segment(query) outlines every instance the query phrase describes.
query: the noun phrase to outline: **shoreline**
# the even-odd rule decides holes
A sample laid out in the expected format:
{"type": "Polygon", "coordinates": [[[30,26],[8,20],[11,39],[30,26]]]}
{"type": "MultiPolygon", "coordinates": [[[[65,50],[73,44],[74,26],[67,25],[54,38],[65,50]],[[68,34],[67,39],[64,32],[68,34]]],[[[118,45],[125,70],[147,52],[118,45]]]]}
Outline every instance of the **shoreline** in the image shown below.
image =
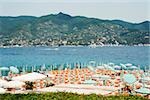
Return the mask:
{"type": "Polygon", "coordinates": [[[108,44],[110,45],[97,45],[93,46],[87,45],[65,45],[57,46],[59,45],[49,46],[43,45],[31,46],[33,45],[29,46],[21,46],[17,45],[9,46],[0,46],[0,48],[18,48],[31,47],[50,47],[54,48],[63,47],[88,47],[92,48],[103,47],[149,47],[150,45],[150,44],[146,44],[132,45],[114,45],[108,44]]]}

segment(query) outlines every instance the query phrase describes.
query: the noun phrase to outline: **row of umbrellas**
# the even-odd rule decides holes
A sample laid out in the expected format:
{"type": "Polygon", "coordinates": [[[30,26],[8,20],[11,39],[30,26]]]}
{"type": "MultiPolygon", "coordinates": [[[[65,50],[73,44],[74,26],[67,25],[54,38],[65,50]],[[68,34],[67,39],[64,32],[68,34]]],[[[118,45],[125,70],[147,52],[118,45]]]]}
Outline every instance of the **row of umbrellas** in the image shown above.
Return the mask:
{"type": "MultiPolygon", "coordinates": [[[[94,68],[101,69],[105,69],[112,70],[112,71],[124,69],[127,70],[139,69],[138,68],[137,66],[133,66],[133,65],[129,63],[125,64],[116,65],[113,63],[103,64],[99,66],[93,67],[94,66],[96,62],[94,61],[90,61],[88,67],[88,68],[93,71],[96,69],[94,68]]],[[[0,67],[0,71],[11,71],[13,73],[17,73],[15,74],[19,73],[19,69],[17,67],[11,66],[9,68],[7,67],[0,67]]],[[[42,67],[41,65],[41,70],[46,70],[46,66],[44,64],[42,67]]]]}
{"type": "Polygon", "coordinates": [[[122,70],[120,69],[129,70],[138,69],[138,67],[133,65],[129,63],[125,64],[116,65],[113,63],[107,63],[109,64],[104,64],[100,66],[98,66],[95,68],[102,69],[115,70],[122,70]]]}
{"type": "Polygon", "coordinates": [[[19,69],[13,66],[8,67],[10,68],[6,67],[0,67],[0,71],[4,70],[5,71],[11,71],[13,73],[17,73],[15,74],[19,73],[19,69]]]}

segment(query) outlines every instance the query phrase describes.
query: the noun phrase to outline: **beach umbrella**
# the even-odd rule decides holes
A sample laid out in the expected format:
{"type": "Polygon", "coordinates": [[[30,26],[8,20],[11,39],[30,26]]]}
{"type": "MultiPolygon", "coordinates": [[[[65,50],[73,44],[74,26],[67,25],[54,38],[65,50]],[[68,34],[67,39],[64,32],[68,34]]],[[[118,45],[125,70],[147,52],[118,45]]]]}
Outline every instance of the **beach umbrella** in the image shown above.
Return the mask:
{"type": "Polygon", "coordinates": [[[148,94],[150,94],[150,89],[146,88],[141,88],[134,91],[138,92],[136,93],[148,94]]]}
{"type": "Polygon", "coordinates": [[[115,70],[113,67],[109,66],[108,65],[106,69],[113,71],[115,70]]]}
{"type": "Polygon", "coordinates": [[[121,68],[123,69],[127,69],[126,65],[122,64],[120,64],[121,68]]]}
{"type": "Polygon", "coordinates": [[[13,66],[10,66],[10,71],[13,73],[17,73],[15,74],[19,73],[19,69],[13,66]]]}
{"type": "Polygon", "coordinates": [[[114,66],[116,64],[112,63],[108,63],[109,66],[114,66]]]}
{"type": "Polygon", "coordinates": [[[95,69],[91,66],[87,66],[91,71],[95,71],[95,69]]]}
{"type": "Polygon", "coordinates": [[[95,64],[97,62],[93,61],[88,62],[91,64],[95,64]]]}
{"type": "Polygon", "coordinates": [[[121,66],[116,65],[115,64],[114,69],[119,70],[121,69],[121,66]]]}
{"type": "Polygon", "coordinates": [[[127,64],[124,65],[127,66],[129,67],[133,65],[131,63],[127,63],[127,64]]]}
{"type": "Polygon", "coordinates": [[[103,64],[104,67],[106,68],[108,65],[107,64],[103,64]]]}
{"type": "Polygon", "coordinates": [[[43,71],[46,70],[46,67],[44,63],[41,67],[42,72],[43,71]]]}
{"type": "Polygon", "coordinates": [[[128,69],[137,69],[137,67],[136,66],[132,66],[128,69]]]}
{"type": "Polygon", "coordinates": [[[82,83],[85,84],[97,84],[97,82],[93,80],[86,80],[82,83]]]}
{"type": "Polygon", "coordinates": [[[132,74],[125,74],[123,77],[123,81],[129,84],[132,84],[136,82],[136,77],[132,74]]]}
{"type": "Polygon", "coordinates": [[[90,61],[89,64],[91,66],[95,66],[96,64],[96,62],[94,61],[90,61]]]}
{"type": "Polygon", "coordinates": [[[4,87],[7,88],[21,88],[24,84],[25,86],[25,83],[20,81],[10,81],[6,83],[4,87]]]}
{"type": "Polygon", "coordinates": [[[6,92],[7,91],[3,88],[0,88],[0,94],[2,94],[6,92]]]}
{"type": "Polygon", "coordinates": [[[19,76],[15,77],[12,78],[12,80],[22,81],[26,82],[24,81],[29,81],[33,82],[37,80],[40,80],[46,78],[46,75],[40,74],[41,73],[32,72],[34,73],[30,73],[19,76]]]}
{"type": "Polygon", "coordinates": [[[9,71],[9,68],[7,67],[0,67],[1,72],[2,70],[5,71],[9,71]]]}

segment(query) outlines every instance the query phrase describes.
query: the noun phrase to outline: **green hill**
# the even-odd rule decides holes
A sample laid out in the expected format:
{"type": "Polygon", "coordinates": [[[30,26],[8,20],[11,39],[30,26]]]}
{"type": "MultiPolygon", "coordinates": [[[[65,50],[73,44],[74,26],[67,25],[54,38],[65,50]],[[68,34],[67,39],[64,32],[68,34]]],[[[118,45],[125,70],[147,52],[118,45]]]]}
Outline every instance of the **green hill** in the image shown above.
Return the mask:
{"type": "Polygon", "coordinates": [[[93,18],[89,18],[81,16],[71,16],[60,12],[59,14],[52,14],[44,16],[39,17],[29,16],[20,16],[16,17],[2,16],[0,18],[0,45],[17,45],[15,44],[22,45],[59,45],[63,44],[63,41],[67,41],[67,44],[77,45],[81,44],[82,45],[87,45],[91,43],[91,42],[95,42],[97,44],[113,44],[117,43],[122,44],[127,44],[131,45],[136,44],[149,44],[149,32],[150,34],[149,28],[150,22],[146,21],[141,23],[131,23],[119,20],[104,20],[93,18]]]}

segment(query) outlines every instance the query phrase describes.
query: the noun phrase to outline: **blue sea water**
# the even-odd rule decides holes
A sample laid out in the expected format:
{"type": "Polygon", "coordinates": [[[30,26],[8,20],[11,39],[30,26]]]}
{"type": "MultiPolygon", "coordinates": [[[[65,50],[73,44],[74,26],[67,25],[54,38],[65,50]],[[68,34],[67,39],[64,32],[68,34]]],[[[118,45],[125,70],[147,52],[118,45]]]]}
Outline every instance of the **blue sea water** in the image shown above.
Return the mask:
{"type": "Polygon", "coordinates": [[[24,65],[30,66],[37,65],[37,66],[45,64],[46,65],[56,64],[75,63],[79,63],[77,62],[83,63],[87,63],[90,61],[95,61],[98,63],[107,63],[112,62],[116,64],[125,63],[131,63],[135,65],[139,65],[144,67],[150,65],[150,61],[149,57],[150,51],[148,46],[125,46],[121,47],[99,47],[95,48],[83,47],[41,47],[31,47],[11,48],[0,48],[0,66],[26,66],[24,65]]]}

